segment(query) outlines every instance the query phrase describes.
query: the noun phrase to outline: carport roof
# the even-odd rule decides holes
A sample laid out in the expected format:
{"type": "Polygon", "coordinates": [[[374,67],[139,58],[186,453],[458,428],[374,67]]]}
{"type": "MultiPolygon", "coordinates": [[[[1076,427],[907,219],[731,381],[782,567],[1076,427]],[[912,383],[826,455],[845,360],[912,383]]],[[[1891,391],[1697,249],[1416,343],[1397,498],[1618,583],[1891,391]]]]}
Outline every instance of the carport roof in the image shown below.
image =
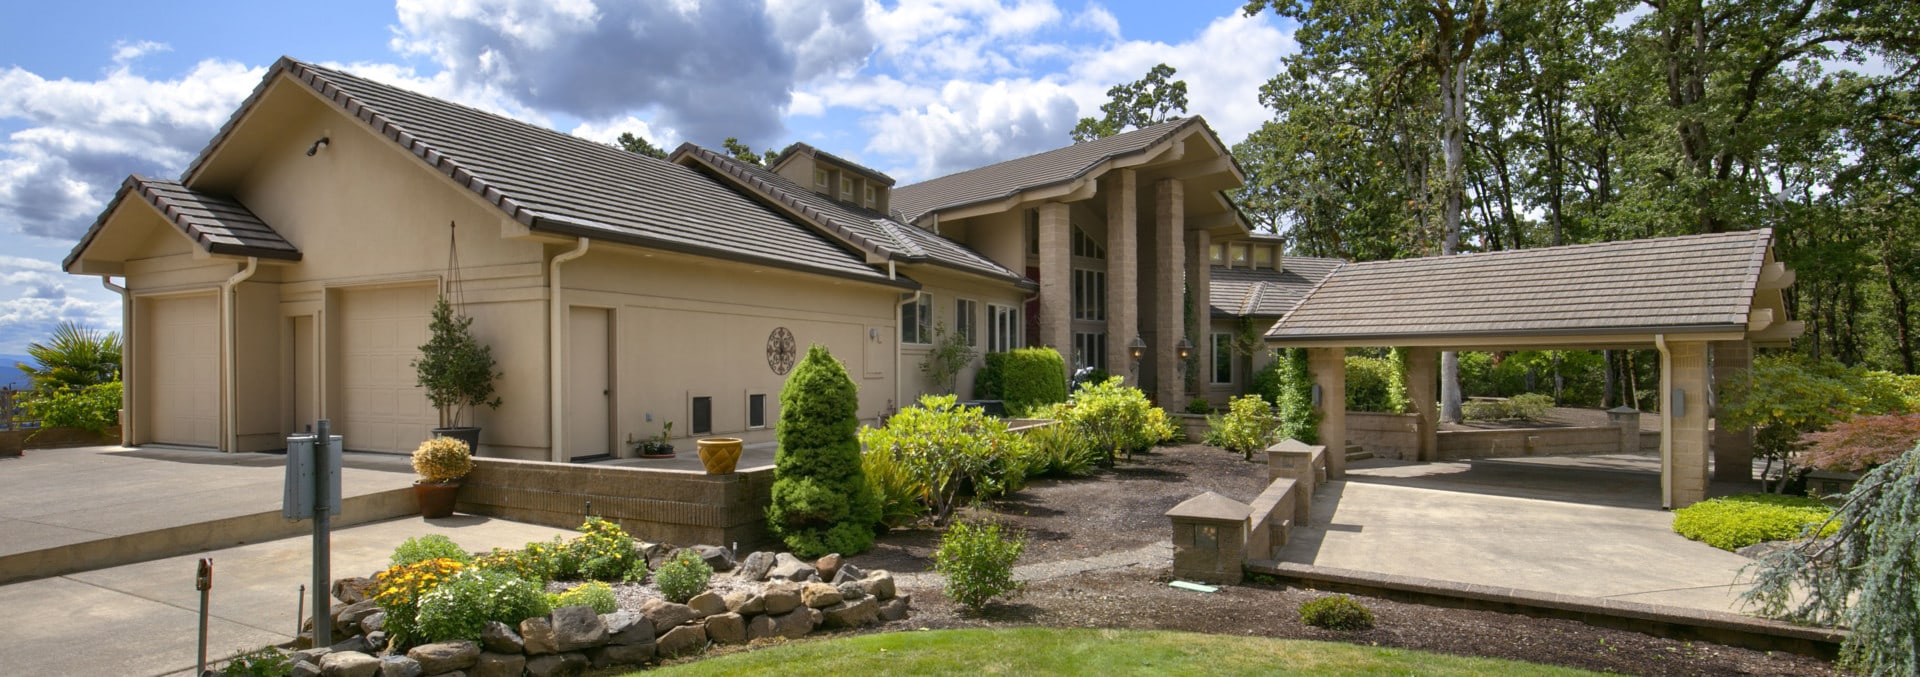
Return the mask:
{"type": "Polygon", "coordinates": [[[1350,264],[1335,271],[1267,332],[1268,343],[1283,346],[1385,345],[1456,347],[1494,346],[1515,343],[1605,345],[1647,341],[1657,334],[1730,341],[1773,326],[1772,334],[1797,334],[1797,323],[1786,322],[1777,290],[1792,282],[1792,273],[1770,259],[1771,230],[1761,230],[1350,264]]]}

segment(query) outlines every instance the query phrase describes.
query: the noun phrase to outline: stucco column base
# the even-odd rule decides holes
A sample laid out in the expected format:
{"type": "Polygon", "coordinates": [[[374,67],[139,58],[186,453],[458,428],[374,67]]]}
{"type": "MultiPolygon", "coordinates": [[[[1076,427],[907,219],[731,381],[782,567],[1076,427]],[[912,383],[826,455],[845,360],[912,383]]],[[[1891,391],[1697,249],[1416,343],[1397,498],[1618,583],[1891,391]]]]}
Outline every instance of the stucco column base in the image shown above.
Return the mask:
{"type": "Polygon", "coordinates": [[[1416,461],[1424,462],[1438,460],[1437,441],[1438,408],[1437,397],[1438,369],[1438,352],[1430,348],[1405,348],[1406,362],[1406,386],[1407,396],[1413,413],[1418,415],[1416,435],[1418,440],[1416,461]]]}
{"type": "Polygon", "coordinates": [[[1335,480],[1344,478],[1346,439],[1345,406],[1345,350],[1337,348],[1310,348],[1308,352],[1310,373],[1314,384],[1319,387],[1319,405],[1315,408],[1322,414],[1319,426],[1319,444],[1325,446],[1328,479],[1335,480]]]}
{"type": "MultiPolygon", "coordinates": [[[[1752,470],[1753,445],[1751,428],[1729,428],[1725,423],[1725,417],[1716,413],[1716,423],[1712,438],[1713,458],[1713,480],[1718,481],[1751,482],[1754,478],[1752,470]]],[[[1713,379],[1717,406],[1725,388],[1736,379],[1746,378],[1746,372],[1752,365],[1752,349],[1748,342],[1713,342],[1713,379]]]]}
{"type": "Polygon", "coordinates": [[[1662,388],[1660,404],[1663,423],[1663,476],[1665,507],[1676,510],[1706,499],[1708,481],[1708,457],[1711,441],[1709,427],[1707,343],[1696,342],[1669,342],[1662,358],[1662,388]]]}

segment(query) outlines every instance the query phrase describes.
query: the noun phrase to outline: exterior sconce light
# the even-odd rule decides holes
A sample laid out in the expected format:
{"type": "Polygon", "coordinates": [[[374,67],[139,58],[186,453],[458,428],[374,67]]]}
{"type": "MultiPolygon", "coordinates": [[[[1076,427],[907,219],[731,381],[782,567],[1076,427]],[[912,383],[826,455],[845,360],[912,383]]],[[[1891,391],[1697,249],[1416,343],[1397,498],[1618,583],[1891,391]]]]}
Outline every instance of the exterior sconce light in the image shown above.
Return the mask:
{"type": "Polygon", "coordinates": [[[313,157],[322,149],[327,147],[330,143],[330,137],[322,137],[316,140],[310,148],[304,153],[308,157],[313,157]]]}
{"type": "Polygon", "coordinates": [[[1136,335],[1128,345],[1131,365],[1132,370],[1137,372],[1139,363],[1144,357],[1147,345],[1139,335],[1136,335]]]}
{"type": "Polygon", "coordinates": [[[1322,401],[1322,387],[1318,384],[1313,384],[1311,387],[1311,393],[1310,397],[1312,406],[1319,407],[1322,401]]]}
{"type": "Polygon", "coordinates": [[[1686,410],[1686,390],[1679,388],[1673,388],[1671,393],[1672,415],[1674,418],[1684,417],[1686,410]]]}
{"type": "Polygon", "coordinates": [[[1177,345],[1178,355],[1183,364],[1187,360],[1191,357],[1193,349],[1193,345],[1186,337],[1182,337],[1177,345]]]}

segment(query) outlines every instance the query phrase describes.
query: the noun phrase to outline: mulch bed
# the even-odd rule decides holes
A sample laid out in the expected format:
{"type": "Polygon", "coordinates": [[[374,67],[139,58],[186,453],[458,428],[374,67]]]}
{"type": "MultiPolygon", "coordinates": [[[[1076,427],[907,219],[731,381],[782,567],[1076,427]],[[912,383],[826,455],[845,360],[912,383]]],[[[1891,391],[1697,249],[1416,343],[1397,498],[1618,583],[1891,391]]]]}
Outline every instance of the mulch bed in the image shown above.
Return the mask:
{"type": "MultiPolygon", "coordinates": [[[[1251,584],[1228,586],[1211,595],[1168,588],[1169,572],[1165,567],[1099,571],[1032,583],[1020,597],[977,614],[956,606],[936,589],[914,589],[913,614],[907,622],[887,625],[876,631],[1026,625],[1152,629],[1334,641],[1521,660],[1595,670],[1650,675],[1837,675],[1830,663],[1805,657],[1669,639],[1561,620],[1485,611],[1453,609],[1359,597],[1376,615],[1376,629],[1362,632],[1334,632],[1303,625],[1296,614],[1299,604],[1326,594],[1290,586],[1251,584]]],[[[1165,510],[1207,489],[1246,502],[1266,485],[1266,466],[1211,447],[1164,447],[1087,478],[1037,481],[1013,496],[968,509],[966,517],[992,516],[1029,534],[1031,540],[1021,564],[1064,560],[1135,549],[1169,538],[1165,510]]],[[[864,568],[908,572],[929,571],[939,532],[928,529],[896,530],[881,538],[875,549],[850,560],[864,568]]]]}

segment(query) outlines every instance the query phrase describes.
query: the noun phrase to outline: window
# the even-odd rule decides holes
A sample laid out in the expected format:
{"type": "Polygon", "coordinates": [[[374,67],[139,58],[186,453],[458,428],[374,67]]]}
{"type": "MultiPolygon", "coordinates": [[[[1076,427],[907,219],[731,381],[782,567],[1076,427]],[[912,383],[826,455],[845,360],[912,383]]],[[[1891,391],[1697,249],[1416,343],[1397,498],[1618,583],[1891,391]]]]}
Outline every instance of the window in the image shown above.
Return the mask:
{"type": "Polygon", "coordinates": [[[1259,267],[1272,268],[1274,261],[1274,247],[1262,245],[1264,246],[1257,246],[1254,250],[1254,266],[1259,267]]]}
{"type": "Polygon", "coordinates": [[[989,304],[988,308],[988,352],[1004,352],[1020,347],[1021,316],[1019,306],[1002,306],[989,304]]]}
{"type": "Polygon", "coordinates": [[[1233,266],[1242,267],[1248,265],[1248,245],[1241,243],[1230,244],[1229,249],[1233,266]]]}
{"type": "Polygon", "coordinates": [[[864,188],[864,206],[871,209],[876,207],[878,190],[873,186],[869,185],[864,188]]]}
{"type": "Polygon", "coordinates": [[[956,311],[954,326],[956,333],[964,337],[966,345],[971,346],[977,345],[977,303],[973,300],[959,299],[955,301],[956,311]]]}
{"type": "Polygon", "coordinates": [[[1073,274],[1072,299],[1073,303],[1073,320],[1099,321],[1106,321],[1106,271],[1086,269],[1074,269],[1073,274]]]}
{"type": "Polygon", "coordinates": [[[1073,366],[1076,371],[1083,366],[1105,371],[1107,363],[1107,333],[1074,333],[1074,344],[1073,366]]]}
{"type": "Polygon", "coordinates": [[[748,415],[747,428],[752,429],[761,429],[767,427],[766,394],[749,394],[748,399],[748,415]]]}
{"type": "Polygon", "coordinates": [[[708,434],[712,433],[712,398],[708,396],[697,396],[692,398],[691,413],[691,433],[695,435],[708,434]]]}
{"type": "Polygon", "coordinates": [[[1025,231],[1027,243],[1027,253],[1031,256],[1039,256],[1039,221],[1037,209],[1027,209],[1025,213],[1025,231]]]}
{"type": "Polygon", "coordinates": [[[822,168],[816,168],[813,172],[815,188],[820,192],[827,192],[829,189],[829,174],[827,170],[822,168]]]}
{"type": "Polygon", "coordinates": [[[852,201],[854,192],[854,182],[852,178],[843,176],[840,180],[840,191],[842,200],[852,201]]]}
{"type": "Polygon", "coordinates": [[[909,344],[932,344],[932,294],[921,294],[917,301],[909,301],[902,304],[900,317],[901,333],[901,342],[909,344]]]}
{"type": "Polygon", "coordinates": [[[1225,245],[1221,243],[1215,243],[1210,245],[1209,252],[1209,260],[1212,265],[1226,265],[1225,245]]]}
{"type": "Polygon", "coordinates": [[[1072,255],[1078,257],[1097,259],[1106,259],[1104,249],[1094,239],[1076,226],[1073,230],[1073,236],[1072,255]]]}
{"type": "Polygon", "coordinates": [[[1234,366],[1232,340],[1231,333],[1212,333],[1213,351],[1212,359],[1213,365],[1211,382],[1215,384],[1229,384],[1233,383],[1234,366]]]}

